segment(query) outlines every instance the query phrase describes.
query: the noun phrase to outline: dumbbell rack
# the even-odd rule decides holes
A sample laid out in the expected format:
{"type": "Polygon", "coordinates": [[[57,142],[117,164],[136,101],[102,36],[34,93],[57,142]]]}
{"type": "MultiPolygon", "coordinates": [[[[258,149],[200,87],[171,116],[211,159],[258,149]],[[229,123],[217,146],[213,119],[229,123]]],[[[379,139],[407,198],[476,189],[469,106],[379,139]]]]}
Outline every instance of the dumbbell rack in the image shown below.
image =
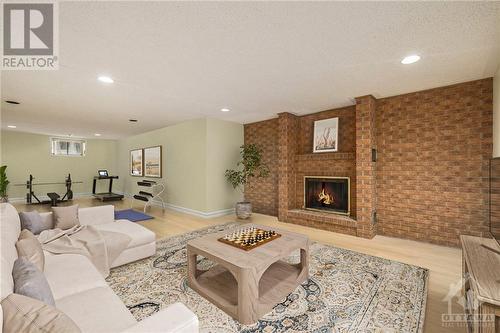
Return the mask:
{"type": "Polygon", "coordinates": [[[161,202],[163,211],[165,208],[165,204],[163,199],[160,195],[164,192],[165,188],[164,184],[153,181],[147,180],[137,181],[138,186],[151,188],[151,192],[139,190],[139,194],[134,195],[133,198],[137,200],[145,202],[144,208],[144,212],[146,212],[147,207],[152,205],[153,201],[161,202]]]}

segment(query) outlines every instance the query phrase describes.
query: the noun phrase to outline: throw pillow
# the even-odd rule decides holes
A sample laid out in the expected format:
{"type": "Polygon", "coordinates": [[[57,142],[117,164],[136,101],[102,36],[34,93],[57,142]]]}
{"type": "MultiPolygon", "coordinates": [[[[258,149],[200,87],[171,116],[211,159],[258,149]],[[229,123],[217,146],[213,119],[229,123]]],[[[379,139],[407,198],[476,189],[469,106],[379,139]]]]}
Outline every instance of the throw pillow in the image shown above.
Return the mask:
{"type": "Polygon", "coordinates": [[[77,325],[66,315],[54,307],[46,304],[35,299],[14,293],[8,296],[0,303],[3,311],[3,331],[8,332],[50,333],[77,333],[81,332],[77,325]]]}
{"type": "Polygon", "coordinates": [[[23,257],[19,257],[14,263],[12,274],[14,282],[14,292],[26,296],[37,299],[49,305],[55,306],[53,295],[47,280],[43,273],[32,263],[23,257]]]}
{"type": "Polygon", "coordinates": [[[65,230],[80,224],[78,218],[78,205],[71,205],[73,206],[59,207],[52,207],[53,216],[55,223],[55,227],[60,229],[65,230]]]}
{"type": "Polygon", "coordinates": [[[31,231],[34,235],[40,234],[42,231],[54,228],[53,227],[53,223],[51,219],[42,218],[42,217],[37,210],[29,212],[20,212],[19,214],[21,222],[21,229],[27,229],[31,231]]]}
{"type": "Polygon", "coordinates": [[[39,241],[28,229],[23,229],[20,234],[19,239],[16,243],[16,248],[18,253],[18,257],[24,257],[34,264],[39,270],[43,272],[44,270],[45,257],[44,256],[43,250],[39,241]]]}

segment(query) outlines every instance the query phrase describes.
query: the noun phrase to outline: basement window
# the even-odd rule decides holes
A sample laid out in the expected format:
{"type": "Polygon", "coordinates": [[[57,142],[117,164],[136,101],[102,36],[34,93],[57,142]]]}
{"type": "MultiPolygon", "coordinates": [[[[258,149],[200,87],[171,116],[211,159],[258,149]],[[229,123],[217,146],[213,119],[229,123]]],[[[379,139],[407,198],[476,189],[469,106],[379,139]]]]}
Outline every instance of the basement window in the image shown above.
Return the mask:
{"type": "Polygon", "coordinates": [[[74,156],[78,157],[85,156],[86,146],[86,140],[77,140],[61,138],[51,138],[51,154],[54,156],[74,156]]]}

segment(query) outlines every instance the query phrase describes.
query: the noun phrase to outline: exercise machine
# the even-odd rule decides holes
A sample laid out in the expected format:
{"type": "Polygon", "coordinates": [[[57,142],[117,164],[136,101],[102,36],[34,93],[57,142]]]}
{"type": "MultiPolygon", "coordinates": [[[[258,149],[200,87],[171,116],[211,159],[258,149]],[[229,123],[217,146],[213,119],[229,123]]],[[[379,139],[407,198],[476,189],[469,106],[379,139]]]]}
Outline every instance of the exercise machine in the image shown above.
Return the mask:
{"type": "Polygon", "coordinates": [[[145,202],[144,208],[144,212],[146,212],[147,207],[152,205],[154,201],[161,203],[163,211],[165,208],[165,204],[163,199],[161,196],[165,189],[165,187],[162,183],[158,183],[154,181],[147,180],[137,181],[138,186],[151,188],[150,192],[140,190],[138,194],[133,196],[134,199],[139,200],[145,202]]]}
{"type": "Polygon", "coordinates": [[[26,186],[27,191],[26,198],[26,204],[51,204],[51,206],[57,206],[57,203],[68,201],[73,199],[72,184],[82,184],[82,181],[73,181],[69,173],[67,177],[64,182],[46,182],[34,183],[35,176],[34,178],[30,173],[29,178],[25,183],[19,184],[15,184],[15,186],[26,186]],[[50,200],[40,200],[34,192],[33,187],[36,186],[47,186],[49,185],[65,185],[66,191],[63,197],[58,194],[54,192],[48,192],[47,195],[50,200]]]}
{"type": "Polygon", "coordinates": [[[113,180],[120,178],[117,176],[111,176],[109,175],[107,170],[98,170],[98,176],[95,176],[93,180],[93,188],[92,192],[94,197],[104,202],[107,201],[113,201],[122,200],[124,197],[124,195],[115,193],[112,192],[113,180]],[[98,193],[96,193],[96,189],[97,181],[99,180],[109,180],[109,183],[108,192],[98,193]]]}

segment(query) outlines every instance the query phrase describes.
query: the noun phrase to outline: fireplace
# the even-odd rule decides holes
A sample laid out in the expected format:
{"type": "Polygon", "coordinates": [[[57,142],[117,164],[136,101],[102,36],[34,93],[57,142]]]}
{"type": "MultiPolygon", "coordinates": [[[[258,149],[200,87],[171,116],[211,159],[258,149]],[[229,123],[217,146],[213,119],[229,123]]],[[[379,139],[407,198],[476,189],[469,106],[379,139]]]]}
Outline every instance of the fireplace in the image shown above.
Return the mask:
{"type": "Polygon", "coordinates": [[[349,200],[350,196],[350,182],[349,177],[318,177],[304,176],[304,208],[307,209],[347,215],[350,215],[350,204],[349,200]]]}

